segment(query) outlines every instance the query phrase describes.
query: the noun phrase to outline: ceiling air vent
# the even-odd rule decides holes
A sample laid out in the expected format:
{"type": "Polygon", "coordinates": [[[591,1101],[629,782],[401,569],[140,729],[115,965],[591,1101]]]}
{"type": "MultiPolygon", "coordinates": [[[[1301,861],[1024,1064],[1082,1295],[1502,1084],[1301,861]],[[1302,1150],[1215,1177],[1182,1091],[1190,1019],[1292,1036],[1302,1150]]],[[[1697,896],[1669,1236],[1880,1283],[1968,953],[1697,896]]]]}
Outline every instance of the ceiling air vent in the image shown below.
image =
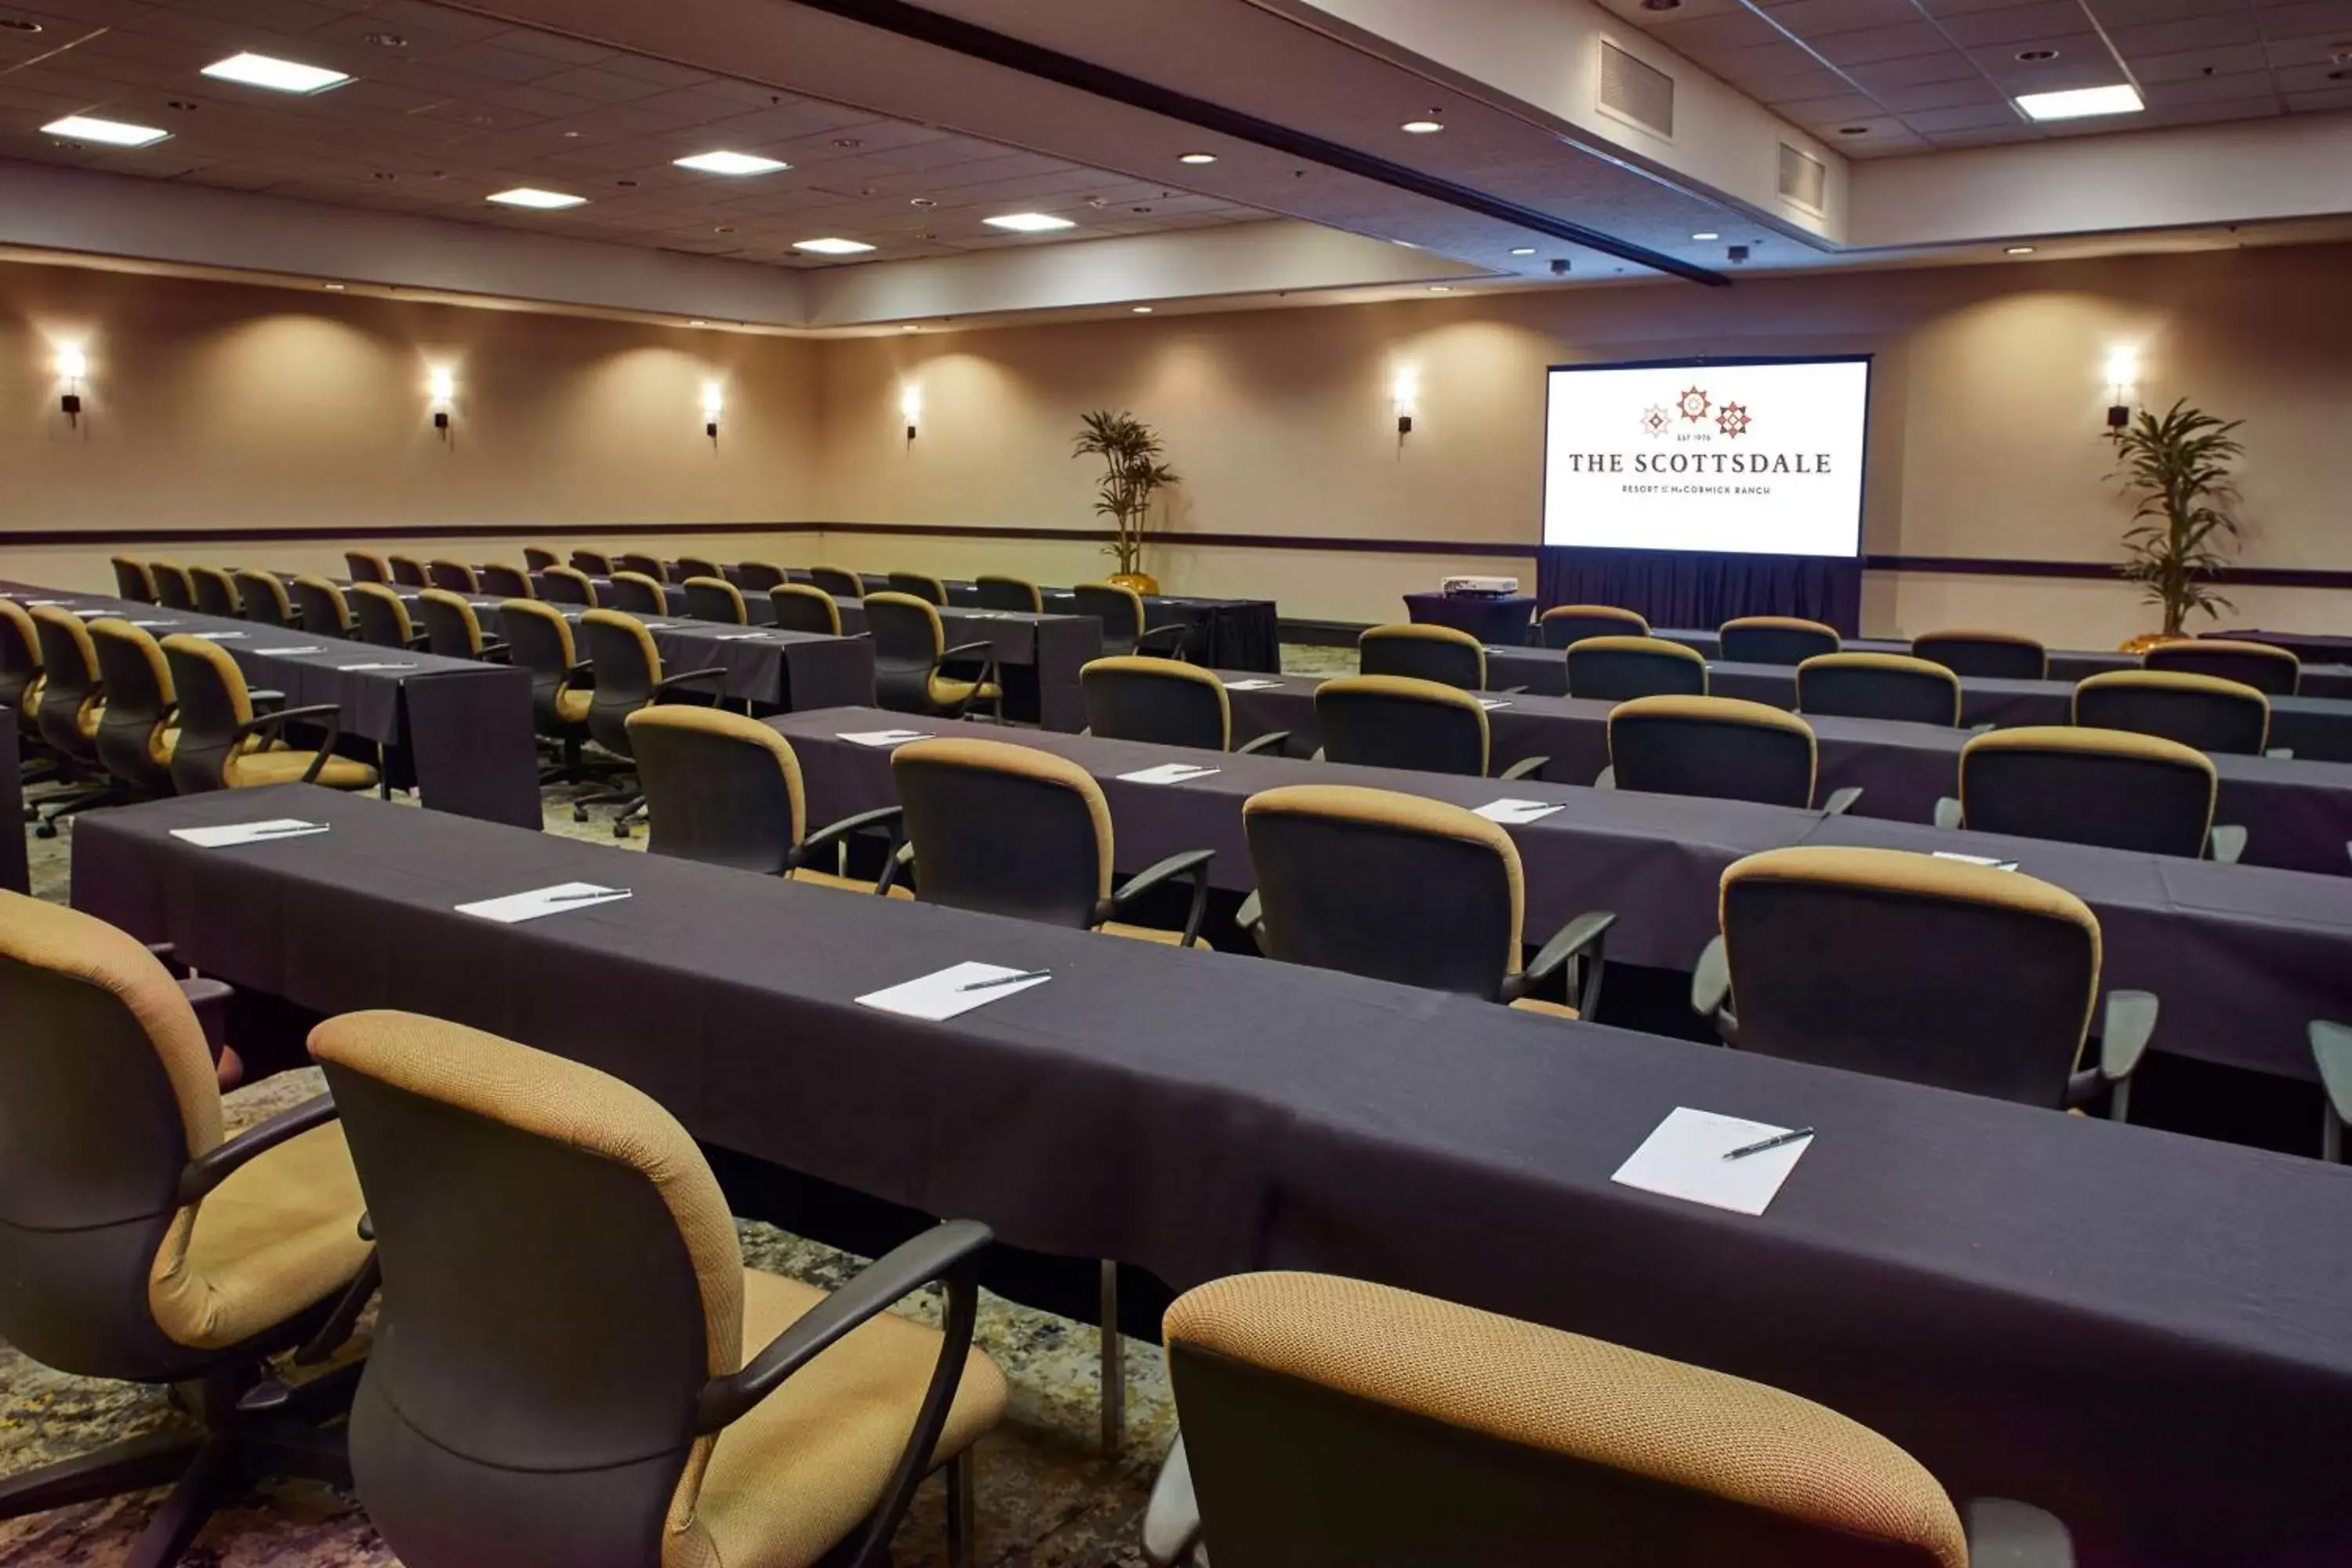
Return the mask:
{"type": "Polygon", "coordinates": [[[1779,149],[1778,193],[1781,197],[1817,215],[1825,212],[1826,167],[1822,161],[1786,143],[1780,143],[1779,149]]]}
{"type": "Polygon", "coordinates": [[[1658,135],[1671,139],[1674,133],[1675,84],[1673,79],[1604,39],[1600,42],[1601,58],[1599,107],[1604,111],[1658,135]]]}

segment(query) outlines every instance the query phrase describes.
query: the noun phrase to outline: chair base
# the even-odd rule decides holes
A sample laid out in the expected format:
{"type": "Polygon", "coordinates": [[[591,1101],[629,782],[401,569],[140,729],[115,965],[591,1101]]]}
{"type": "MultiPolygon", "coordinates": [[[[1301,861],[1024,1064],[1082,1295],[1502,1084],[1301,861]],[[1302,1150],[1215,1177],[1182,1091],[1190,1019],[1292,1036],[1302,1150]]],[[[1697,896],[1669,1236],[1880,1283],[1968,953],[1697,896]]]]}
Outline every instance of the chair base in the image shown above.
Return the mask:
{"type": "Polygon", "coordinates": [[[113,785],[108,784],[73,794],[68,797],[42,802],[39,820],[34,830],[36,837],[53,840],[58,835],[58,822],[84,810],[118,804],[128,798],[124,792],[113,785]]]}

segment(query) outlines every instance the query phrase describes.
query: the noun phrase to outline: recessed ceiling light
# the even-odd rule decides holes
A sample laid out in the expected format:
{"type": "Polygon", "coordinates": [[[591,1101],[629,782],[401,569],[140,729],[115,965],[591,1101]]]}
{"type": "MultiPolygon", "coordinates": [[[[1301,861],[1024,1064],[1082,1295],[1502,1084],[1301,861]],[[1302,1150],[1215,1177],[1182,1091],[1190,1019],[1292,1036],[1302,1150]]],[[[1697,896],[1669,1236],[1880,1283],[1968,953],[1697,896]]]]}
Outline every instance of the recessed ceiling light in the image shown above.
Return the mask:
{"type": "Polygon", "coordinates": [[[1429,134],[1442,132],[1444,128],[1442,122],[1433,120],[1414,120],[1403,122],[1399,128],[1403,132],[1413,134],[1429,134]]]}
{"type": "Polygon", "coordinates": [[[490,203],[541,210],[566,208],[583,204],[586,199],[576,195],[525,186],[513,188],[491,195],[486,198],[490,203]]]}
{"type": "Polygon", "coordinates": [[[724,235],[737,233],[736,226],[719,225],[713,226],[712,233],[724,235]]]}
{"type": "Polygon", "coordinates": [[[2004,253],[2011,256],[2022,256],[2034,254],[2036,247],[2026,245],[2007,247],[2004,253]]]}
{"type": "Polygon", "coordinates": [[[832,140],[830,145],[835,149],[845,150],[854,150],[863,147],[864,143],[862,140],[855,137],[839,137],[832,140]]]}
{"type": "Polygon", "coordinates": [[[201,107],[195,100],[174,99],[167,100],[167,107],[178,111],[186,112],[195,112],[201,107]]]}
{"type": "Polygon", "coordinates": [[[1517,247],[1510,249],[1509,255],[1520,257],[1531,256],[1537,253],[1537,247],[1517,247]]]}
{"type": "Polygon", "coordinates": [[[909,197],[909,205],[920,208],[929,208],[936,206],[936,199],[925,196],[909,197]]]}
{"type": "Polygon", "coordinates": [[[1719,239],[1719,233],[1713,231],[1698,231],[1692,234],[1691,238],[1695,241],[1706,242],[1719,239]]]}
{"type": "Polygon", "coordinates": [[[2145,107],[2137,90],[2127,83],[2017,96],[2015,102],[2019,109],[2037,122],[2138,112],[2145,107]]]}
{"type": "Polygon", "coordinates": [[[44,30],[41,23],[26,18],[0,18],[0,28],[27,34],[37,34],[44,30]]]}
{"type": "Polygon", "coordinates": [[[1154,307],[1147,305],[1139,305],[1131,308],[1131,312],[1138,314],[1149,314],[1153,313],[1154,307]]]}
{"type": "Polygon", "coordinates": [[[1019,233],[1036,233],[1058,230],[1076,226],[1071,220],[1040,213],[1017,213],[989,217],[982,220],[988,226],[1019,233]]]}
{"type": "Polygon", "coordinates": [[[1642,0],[1642,9],[1653,12],[1667,12],[1680,7],[1683,0],[1642,0]]]}
{"type": "Polygon", "coordinates": [[[782,161],[730,151],[715,151],[673,160],[676,166],[719,175],[744,176],[785,170],[791,166],[782,161]]]}
{"type": "Polygon", "coordinates": [[[241,53],[203,68],[202,76],[282,92],[306,95],[323,91],[353,79],[349,73],[248,52],[241,53]]]}
{"type": "Polygon", "coordinates": [[[825,255],[848,255],[870,251],[876,248],[872,244],[842,237],[820,237],[793,243],[793,248],[804,252],[825,255]]]}
{"type": "Polygon", "coordinates": [[[1868,134],[1869,128],[1865,126],[1854,125],[1838,128],[1838,135],[1858,137],[1868,134]]]}
{"type": "Polygon", "coordinates": [[[52,121],[40,128],[45,133],[77,140],[126,147],[142,147],[164,140],[172,133],[164,130],[75,114],[52,121]]]}
{"type": "Polygon", "coordinates": [[[1210,164],[1217,162],[1217,155],[1203,152],[1191,152],[1181,154],[1179,161],[1184,164],[1202,165],[1210,164]]]}
{"type": "Polygon", "coordinates": [[[2059,58],[2060,50],[2043,47],[2019,51],[2014,57],[2018,61],[2025,63],[2042,63],[2059,58]]]}

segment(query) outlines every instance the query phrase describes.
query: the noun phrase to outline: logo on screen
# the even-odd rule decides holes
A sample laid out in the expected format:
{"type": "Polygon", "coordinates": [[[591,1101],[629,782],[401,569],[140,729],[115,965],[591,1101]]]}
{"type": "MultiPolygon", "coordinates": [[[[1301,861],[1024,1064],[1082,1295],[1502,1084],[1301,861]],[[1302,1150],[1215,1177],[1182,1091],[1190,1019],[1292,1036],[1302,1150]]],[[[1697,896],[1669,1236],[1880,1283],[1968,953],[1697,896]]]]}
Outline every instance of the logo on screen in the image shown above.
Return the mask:
{"type": "Polygon", "coordinates": [[[1718,430],[1727,437],[1736,437],[1745,433],[1750,422],[1749,416],[1744,405],[1737,403],[1727,403],[1717,411],[1716,420],[1718,430]]]}
{"type": "Polygon", "coordinates": [[[1646,409],[1642,417],[1642,426],[1645,434],[1654,438],[1664,437],[1669,427],[1671,416],[1664,406],[1653,405],[1646,409]]]}
{"type": "Polygon", "coordinates": [[[1705,390],[1694,387],[1684,392],[1678,399],[1678,409],[1683,418],[1689,423],[1696,424],[1703,422],[1707,416],[1712,407],[1708,395],[1705,390]]]}
{"type": "Polygon", "coordinates": [[[1672,412],[1661,405],[1647,406],[1640,419],[1643,433],[1654,439],[1663,438],[1669,432],[1675,413],[1687,424],[1703,425],[1711,418],[1718,433],[1727,437],[1738,437],[1748,432],[1752,418],[1746,405],[1731,401],[1717,406],[1706,388],[1691,387],[1680,395],[1672,412]]]}

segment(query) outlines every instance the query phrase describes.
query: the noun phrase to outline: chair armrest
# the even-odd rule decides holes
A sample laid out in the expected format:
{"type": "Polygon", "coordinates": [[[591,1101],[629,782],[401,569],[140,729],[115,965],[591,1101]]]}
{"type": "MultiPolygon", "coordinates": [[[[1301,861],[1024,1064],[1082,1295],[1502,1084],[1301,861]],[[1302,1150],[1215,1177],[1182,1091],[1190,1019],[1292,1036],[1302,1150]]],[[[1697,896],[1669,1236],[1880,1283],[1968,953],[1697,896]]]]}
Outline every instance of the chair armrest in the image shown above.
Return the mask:
{"type": "Polygon", "coordinates": [[[2074,1555],[2070,1535],[2063,1522],[2054,1516],[2029,1505],[2005,1499],[1969,1499],[1960,1507],[1971,1568],[2074,1568],[2074,1555]]]}
{"type": "Polygon", "coordinates": [[[1260,735],[1234,749],[1234,755],[1254,754],[1273,751],[1278,755],[1280,747],[1289,740],[1292,731],[1273,731],[1260,735]]]}
{"type": "Polygon", "coordinates": [[[2108,993],[2103,1016],[2099,1070],[2101,1078],[2111,1083],[2121,1082],[2135,1070],[2147,1048],[2157,1024],[2159,1011],[2158,999],[2152,992],[2118,990],[2108,993]]]}
{"type": "Polygon", "coordinates": [[[1142,1525],[1142,1550],[1151,1568],[1173,1568],[1190,1559],[1201,1535],[1200,1511],[1181,1431],[1155,1479],[1142,1525]]]}
{"type": "Polygon", "coordinates": [[[585,687],[593,688],[593,682],[594,666],[593,660],[583,660],[572,666],[566,672],[562,682],[562,688],[574,689],[585,687]]]}
{"type": "Polygon", "coordinates": [[[196,1203],[256,1157],[337,1119],[337,1109],[331,1095],[323,1094],[268,1120],[190,1161],[182,1170],[177,1185],[176,1203],[183,1206],[196,1203]]]}
{"type": "Polygon", "coordinates": [[[1490,689],[1493,695],[1505,697],[1524,694],[1528,690],[1525,685],[1519,685],[1499,689],[1490,689]]]}
{"type": "Polygon", "coordinates": [[[1691,1005],[1694,1012],[1703,1016],[1712,1016],[1719,1013],[1729,998],[1731,983],[1725,938],[1719,933],[1710,939],[1699,957],[1693,973],[1691,1005]]]}
{"type": "Polygon", "coordinates": [[[1244,899],[1234,914],[1235,924],[1249,934],[1262,954],[1265,951],[1264,931],[1264,915],[1261,897],[1257,889],[1252,889],[1244,899]]]}
{"type": "Polygon", "coordinates": [[[419,632],[413,635],[406,640],[405,647],[409,651],[430,651],[430,633],[419,632]]]}
{"type": "Polygon", "coordinates": [[[1863,786],[1848,786],[1832,792],[1822,805],[1823,815],[1841,816],[1847,814],[1853,805],[1862,797],[1864,791],[1863,786]]]}
{"type": "Polygon", "coordinates": [[[1612,765],[1605,767],[1595,776],[1591,787],[1601,790],[1614,790],[1617,786],[1612,765]]]}
{"type": "Polygon", "coordinates": [[[511,652],[509,643],[494,639],[486,639],[478,657],[483,662],[510,663],[511,652]]]}
{"type": "Polygon", "coordinates": [[[1158,627],[1148,628],[1138,636],[1135,650],[1139,654],[1158,647],[1164,647],[1169,657],[1180,656],[1182,646],[1192,628],[1181,624],[1173,624],[1158,627]]]}
{"type": "Polygon", "coordinates": [[[2237,865],[2241,860],[2248,843],[2248,828],[2238,825],[2216,825],[2211,827],[2209,839],[2209,852],[2214,862],[2237,865]]]}
{"type": "Polygon", "coordinates": [[[1966,826],[1961,800],[1949,796],[1938,797],[1935,806],[1933,817],[1934,826],[1942,829],[1958,830],[1966,826]]]}
{"type": "Polygon", "coordinates": [[[888,855],[894,858],[901,845],[903,807],[895,805],[871,809],[834,822],[809,835],[787,852],[787,868],[795,870],[806,864],[810,852],[841,843],[859,832],[888,826],[888,855]]]}
{"type": "Polygon", "coordinates": [[[2307,1026],[2307,1036],[2326,1093],[2330,1133],[2328,1157],[2340,1160],[2341,1125],[2352,1118],[2352,1026],[2316,1019],[2307,1026]]]}
{"type": "Polygon", "coordinates": [[[1597,1004],[1602,970],[1605,935],[1618,917],[1611,911],[1588,911],[1569,921],[1539,951],[1536,958],[1521,973],[1507,979],[1502,991],[1507,1001],[1528,995],[1562,968],[1572,956],[1590,953],[1576,1003],[1580,1016],[1589,1017],[1597,1004]]]}
{"type": "Polygon", "coordinates": [[[1151,866],[1113,891],[1109,899],[1097,904],[1097,924],[1108,920],[1145,892],[1181,875],[1190,874],[1193,880],[1193,894],[1181,945],[1191,947],[1196,942],[1205,912],[1208,886],[1208,867],[1215,852],[1210,849],[1199,849],[1172,855],[1151,866]]]}
{"type": "Polygon", "coordinates": [[[991,666],[995,663],[993,642],[981,640],[948,647],[939,655],[936,664],[941,666],[957,659],[979,659],[991,666]]]}
{"type": "Polygon", "coordinates": [[[723,695],[726,669],[722,667],[706,667],[663,679],[654,688],[652,701],[657,705],[673,700],[673,689],[691,684],[715,681],[719,683],[710,690],[689,692],[687,696],[702,700],[705,705],[712,705],[723,695]]]}
{"type": "Polygon", "coordinates": [[[914,866],[914,847],[910,841],[902,841],[886,859],[885,868],[876,885],[874,891],[878,896],[887,895],[898,879],[902,872],[912,872],[914,866]]]}
{"type": "Polygon", "coordinates": [[[2278,747],[2266,749],[2263,753],[2264,757],[2275,760],[2293,760],[2295,754],[2292,748],[2278,747]]]}
{"type": "MultiPolygon", "coordinates": [[[[972,1288],[976,1257],[994,1239],[989,1228],[976,1221],[948,1221],[906,1242],[870,1265],[782,1331],[736,1373],[709,1380],[697,1395],[694,1429],[699,1436],[716,1433],[748,1413],[795,1373],[863,1323],[921,1287],[945,1279],[972,1288]]],[[[948,1346],[941,1359],[959,1364],[968,1345],[968,1323],[966,1346],[948,1346]]]]}
{"type": "Polygon", "coordinates": [[[329,757],[334,753],[341,738],[340,705],[330,703],[309,705],[295,709],[279,709],[236,726],[231,732],[232,739],[271,731],[280,731],[276,737],[282,742],[282,727],[294,719],[318,719],[327,732],[324,741],[313,754],[312,761],[300,782],[314,783],[329,757]]]}
{"type": "Polygon", "coordinates": [[[1496,776],[1498,781],[1509,781],[1538,774],[1549,761],[1549,756],[1529,756],[1513,763],[1496,776]]]}

